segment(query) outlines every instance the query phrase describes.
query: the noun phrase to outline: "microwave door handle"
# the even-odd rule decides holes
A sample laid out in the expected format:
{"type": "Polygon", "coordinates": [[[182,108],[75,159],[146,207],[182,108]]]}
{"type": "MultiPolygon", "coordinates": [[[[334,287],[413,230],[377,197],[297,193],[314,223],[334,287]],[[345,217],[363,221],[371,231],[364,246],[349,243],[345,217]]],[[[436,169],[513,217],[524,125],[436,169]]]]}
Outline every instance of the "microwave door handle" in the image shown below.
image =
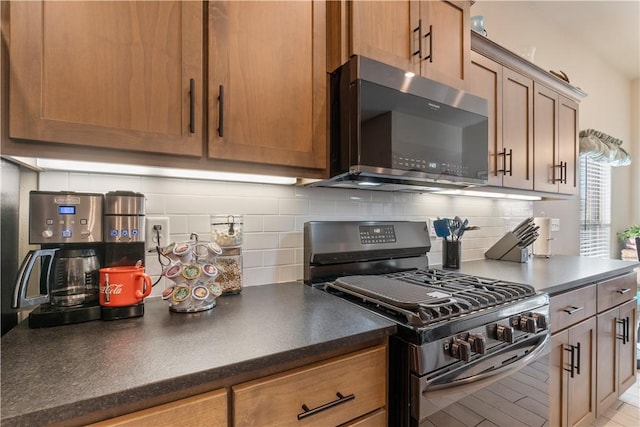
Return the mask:
{"type": "Polygon", "coordinates": [[[428,381],[428,383],[421,387],[422,393],[422,397],[426,399],[434,399],[445,396],[451,393],[466,392],[480,389],[485,387],[518,371],[547,352],[549,341],[550,343],[550,335],[545,335],[543,339],[525,356],[511,363],[506,364],[492,370],[488,371],[469,377],[458,380],[446,381],[442,384],[435,385],[431,386],[430,383],[445,378],[451,374],[447,373],[428,381]]]}

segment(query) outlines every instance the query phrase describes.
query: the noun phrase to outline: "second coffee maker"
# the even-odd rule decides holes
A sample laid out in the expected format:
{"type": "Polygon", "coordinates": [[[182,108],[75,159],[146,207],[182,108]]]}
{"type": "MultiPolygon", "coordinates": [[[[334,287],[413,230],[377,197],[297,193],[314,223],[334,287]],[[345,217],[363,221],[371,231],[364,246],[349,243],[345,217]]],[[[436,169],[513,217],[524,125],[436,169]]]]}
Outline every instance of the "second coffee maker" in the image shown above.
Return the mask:
{"type": "Polygon", "coordinates": [[[100,270],[100,302],[102,306],[102,320],[112,320],[142,316],[144,312],[143,298],[151,293],[151,283],[148,275],[144,274],[145,246],[145,198],[143,194],[130,191],[113,191],[105,194],[104,217],[103,223],[104,227],[105,257],[104,268],[100,270]],[[134,271],[136,275],[143,274],[140,281],[132,279],[131,283],[116,283],[113,279],[126,277],[122,274],[114,275],[113,272],[125,269],[134,271]],[[139,282],[141,286],[140,292],[132,291],[132,295],[140,295],[127,301],[123,304],[124,299],[118,297],[118,293],[123,291],[122,286],[137,287],[139,282]],[[109,278],[109,283],[105,282],[105,277],[109,278]]]}

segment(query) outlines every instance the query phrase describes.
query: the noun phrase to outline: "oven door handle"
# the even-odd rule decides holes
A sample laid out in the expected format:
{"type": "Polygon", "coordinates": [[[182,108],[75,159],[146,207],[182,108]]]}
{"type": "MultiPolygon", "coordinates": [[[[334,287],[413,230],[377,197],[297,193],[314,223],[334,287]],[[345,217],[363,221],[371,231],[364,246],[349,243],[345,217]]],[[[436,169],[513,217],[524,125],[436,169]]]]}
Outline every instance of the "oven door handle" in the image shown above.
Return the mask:
{"type": "Polygon", "coordinates": [[[475,389],[479,389],[508,376],[518,371],[547,352],[550,341],[550,335],[546,334],[542,340],[530,351],[524,356],[517,359],[511,363],[504,364],[500,367],[483,372],[472,376],[457,380],[448,381],[447,377],[457,375],[459,371],[449,372],[434,378],[423,386],[422,396],[427,399],[440,397],[450,393],[465,391],[465,388],[475,389]],[[431,384],[437,381],[439,384],[431,384]]]}

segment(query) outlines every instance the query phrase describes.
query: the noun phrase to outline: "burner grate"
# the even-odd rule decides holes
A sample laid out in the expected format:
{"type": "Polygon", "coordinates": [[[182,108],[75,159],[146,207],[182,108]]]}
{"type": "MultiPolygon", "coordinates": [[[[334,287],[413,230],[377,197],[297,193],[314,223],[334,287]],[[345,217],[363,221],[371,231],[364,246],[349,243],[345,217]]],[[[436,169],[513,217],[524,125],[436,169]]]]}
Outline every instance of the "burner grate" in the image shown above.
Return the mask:
{"type": "Polygon", "coordinates": [[[397,309],[398,313],[405,316],[410,325],[424,325],[461,316],[469,313],[535,295],[535,289],[528,285],[514,283],[477,277],[444,270],[429,269],[406,271],[381,275],[359,276],[349,276],[340,278],[328,286],[356,296],[373,304],[383,304],[386,309],[397,309]]]}

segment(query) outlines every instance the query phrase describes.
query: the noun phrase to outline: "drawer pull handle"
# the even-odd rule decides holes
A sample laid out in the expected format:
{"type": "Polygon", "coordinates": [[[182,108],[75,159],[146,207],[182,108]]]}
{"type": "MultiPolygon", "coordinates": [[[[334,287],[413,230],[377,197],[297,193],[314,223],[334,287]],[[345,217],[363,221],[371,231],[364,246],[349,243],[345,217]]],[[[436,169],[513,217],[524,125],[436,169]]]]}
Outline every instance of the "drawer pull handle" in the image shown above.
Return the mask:
{"type": "Polygon", "coordinates": [[[302,419],[343,403],[355,399],[355,394],[350,394],[346,396],[342,395],[339,391],[336,395],[338,399],[320,406],[316,408],[311,409],[310,410],[306,404],[302,405],[303,412],[297,415],[298,420],[302,420],[302,419]]]}
{"type": "Polygon", "coordinates": [[[616,291],[618,293],[622,295],[623,295],[629,292],[630,290],[630,288],[626,288],[624,289],[620,289],[616,291]]]}
{"type": "Polygon", "coordinates": [[[570,315],[571,315],[584,309],[584,306],[580,307],[570,306],[562,310],[563,311],[570,315]]]}

